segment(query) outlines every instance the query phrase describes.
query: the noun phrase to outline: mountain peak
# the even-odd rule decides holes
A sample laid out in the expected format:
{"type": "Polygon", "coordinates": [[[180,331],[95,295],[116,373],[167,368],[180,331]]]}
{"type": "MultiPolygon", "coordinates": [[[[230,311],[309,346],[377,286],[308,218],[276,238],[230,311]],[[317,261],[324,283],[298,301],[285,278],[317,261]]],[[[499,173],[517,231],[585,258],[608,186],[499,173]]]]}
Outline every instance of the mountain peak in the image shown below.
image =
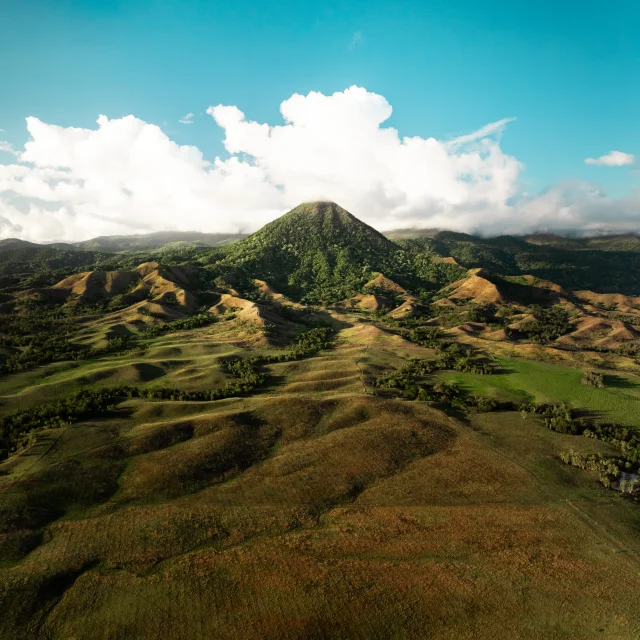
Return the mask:
{"type": "Polygon", "coordinates": [[[246,239],[231,246],[226,260],[227,264],[241,267],[252,277],[261,278],[285,293],[296,296],[317,287],[326,290],[349,283],[351,288],[364,277],[363,273],[372,270],[381,271],[385,259],[398,250],[396,245],[377,231],[357,218],[334,202],[317,201],[303,203],[267,225],[246,239]]]}
{"type": "Polygon", "coordinates": [[[334,202],[330,201],[308,201],[300,204],[283,216],[282,218],[289,216],[293,217],[302,215],[311,216],[335,216],[360,222],[357,218],[334,202]]]}
{"type": "Polygon", "coordinates": [[[341,244],[355,240],[360,243],[365,240],[373,245],[388,248],[397,248],[393,243],[379,232],[362,221],[335,202],[327,201],[314,201],[303,203],[261,229],[253,236],[274,230],[287,236],[294,235],[307,244],[310,241],[318,243],[319,248],[325,246],[329,242],[341,244]]]}

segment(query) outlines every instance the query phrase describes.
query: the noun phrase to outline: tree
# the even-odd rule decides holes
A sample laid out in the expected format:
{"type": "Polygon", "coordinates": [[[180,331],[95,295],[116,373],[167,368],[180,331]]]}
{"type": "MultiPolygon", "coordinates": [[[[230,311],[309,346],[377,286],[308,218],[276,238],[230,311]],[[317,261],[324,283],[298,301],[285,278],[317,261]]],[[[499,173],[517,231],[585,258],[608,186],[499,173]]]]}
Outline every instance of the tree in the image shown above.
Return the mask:
{"type": "Polygon", "coordinates": [[[603,374],[595,371],[590,371],[588,370],[583,373],[582,383],[586,385],[598,388],[604,388],[604,378],[603,374]]]}

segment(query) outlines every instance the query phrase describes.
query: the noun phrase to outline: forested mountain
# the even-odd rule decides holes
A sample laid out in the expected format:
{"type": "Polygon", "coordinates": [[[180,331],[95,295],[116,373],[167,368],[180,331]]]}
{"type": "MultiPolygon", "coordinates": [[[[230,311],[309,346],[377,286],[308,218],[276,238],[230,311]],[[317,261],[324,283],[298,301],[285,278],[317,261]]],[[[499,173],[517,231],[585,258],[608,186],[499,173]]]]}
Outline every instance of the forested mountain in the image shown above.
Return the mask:
{"type": "Polygon", "coordinates": [[[366,282],[372,271],[385,271],[392,263],[400,248],[371,227],[362,222],[333,202],[314,202],[303,204],[259,230],[248,238],[229,247],[224,263],[241,268],[254,277],[259,277],[286,293],[311,300],[346,297],[351,291],[356,290],[366,282]]]}
{"type": "Polygon", "coordinates": [[[493,238],[483,238],[458,232],[442,231],[431,237],[423,236],[398,240],[398,244],[407,249],[424,252],[429,255],[452,258],[458,263],[468,268],[487,268],[506,275],[532,275],[555,282],[565,287],[606,292],[617,292],[637,295],[640,291],[640,239],[631,235],[576,239],[549,235],[521,236],[501,236],[493,238]]]}

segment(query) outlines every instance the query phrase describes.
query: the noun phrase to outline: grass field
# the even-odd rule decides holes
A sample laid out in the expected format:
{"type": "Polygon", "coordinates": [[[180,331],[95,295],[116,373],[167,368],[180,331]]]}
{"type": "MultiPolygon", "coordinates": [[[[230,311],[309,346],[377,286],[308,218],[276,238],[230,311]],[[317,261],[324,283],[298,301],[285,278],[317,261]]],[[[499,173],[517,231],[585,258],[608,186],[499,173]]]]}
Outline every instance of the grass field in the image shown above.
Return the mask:
{"type": "Polygon", "coordinates": [[[474,393],[515,401],[531,398],[539,402],[566,402],[577,408],[585,409],[626,426],[640,427],[640,381],[636,376],[615,372],[604,372],[606,388],[602,389],[591,387],[581,383],[583,373],[581,369],[542,362],[513,358],[497,358],[503,372],[497,375],[485,376],[465,373],[447,372],[441,374],[443,378],[460,383],[463,387],[474,393]]]}
{"type": "MultiPolygon", "coordinates": [[[[613,451],[598,440],[552,433],[533,415],[524,420],[517,412],[480,414],[462,422],[422,403],[373,396],[371,378],[402,365],[406,358],[430,353],[355,318],[336,315],[337,347],[306,359],[267,365],[267,387],[247,397],[208,402],[126,401],[115,414],[39,434],[37,444],[0,467],[0,639],[92,639],[398,638],[487,639],[491,638],[632,639],[640,637],[640,618],[636,594],[640,588],[640,513],[636,505],[599,485],[594,474],[561,464],[558,453],[570,447],[585,453],[613,451]]],[[[4,411],[58,397],[86,385],[98,387],[121,382],[197,389],[224,383],[219,356],[259,352],[228,329],[215,326],[154,339],[144,352],[83,362],[74,367],[54,365],[8,377],[0,383],[4,411]]],[[[640,389],[626,381],[599,391],[580,384],[580,371],[554,365],[504,358],[505,374],[484,377],[454,374],[468,388],[499,396],[562,400],[631,420],[640,389]]]]}

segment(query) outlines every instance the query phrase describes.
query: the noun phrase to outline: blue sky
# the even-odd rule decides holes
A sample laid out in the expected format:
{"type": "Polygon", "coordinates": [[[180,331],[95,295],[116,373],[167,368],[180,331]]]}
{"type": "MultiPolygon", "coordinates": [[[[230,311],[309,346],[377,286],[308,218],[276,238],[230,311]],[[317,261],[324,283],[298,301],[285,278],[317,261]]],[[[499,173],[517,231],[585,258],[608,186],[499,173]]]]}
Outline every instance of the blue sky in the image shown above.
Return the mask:
{"type": "Polygon", "coordinates": [[[585,164],[586,157],[598,157],[615,150],[640,156],[640,3],[623,0],[614,3],[564,1],[519,3],[511,1],[349,2],[223,2],[24,0],[0,3],[2,90],[0,105],[0,136],[20,150],[28,137],[24,121],[29,115],[58,126],[94,128],[98,113],[115,119],[131,114],[146,122],[157,124],[178,144],[196,145],[207,159],[226,154],[222,141],[224,134],[204,111],[212,104],[238,105],[249,120],[281,125],[280,103],[295,93],[321,92],[327,95],[357,85],[386,98],[394,112],[385,125],[396,127],[401,135],[446,140],[504,118],[517,118],[506,126],[500,142],[502,152],[516,157],[525,166],[518,179],[523,191],[535,194],[563,180],[578,179],[596,183],[612,196],[623,196],[639,186],[634,166],[611,167],[585,164]],[[187,113],[195,113],[192,126],[177,122],[187,113]]]}

